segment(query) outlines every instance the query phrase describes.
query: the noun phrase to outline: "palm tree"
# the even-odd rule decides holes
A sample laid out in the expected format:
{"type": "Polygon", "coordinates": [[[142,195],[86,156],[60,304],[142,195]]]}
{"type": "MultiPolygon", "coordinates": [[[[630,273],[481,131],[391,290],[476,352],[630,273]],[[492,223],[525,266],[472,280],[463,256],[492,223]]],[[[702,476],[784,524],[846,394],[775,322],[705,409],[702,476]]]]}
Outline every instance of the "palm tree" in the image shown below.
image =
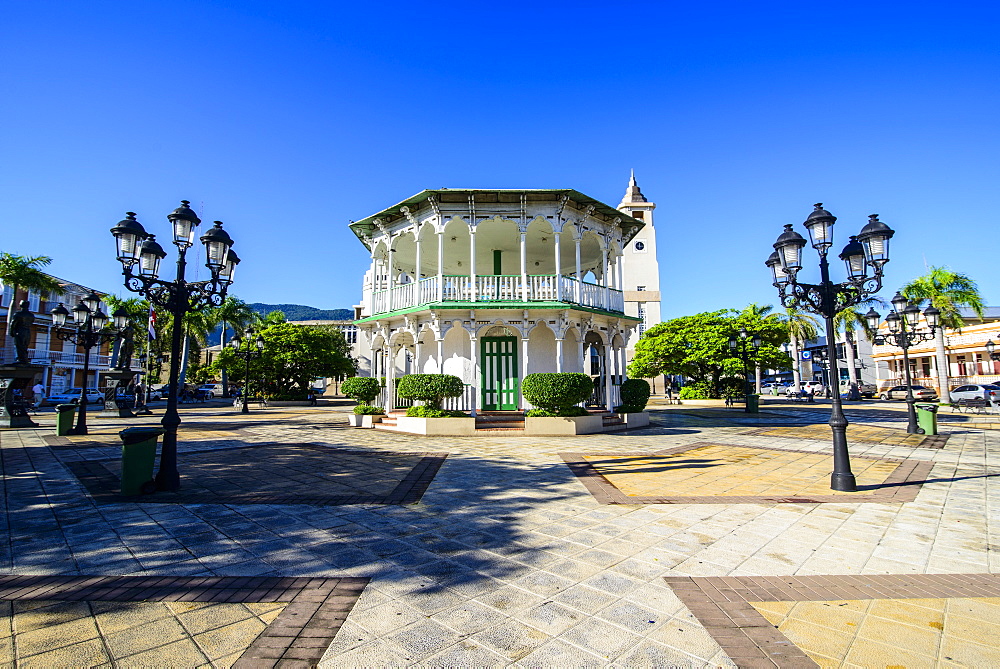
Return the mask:
{"type": "Polygon", "coordinates": [[[816,338],[818,334],[818,322],[816,316],[802,310],[795,306],[785,308],[784,313],[778,316],[784,322],[788,328],[793,359],[793,380],[795,389],[800,387],[801,379],[800,344],[816,338]]]}
{"type": "MultiPolygon", "coordinates": [[[[113,313],[122,307],[127,313],[127,324],[132,330],[134,339],[140,339],[144,342],[148,340],[147,328],[149,305],[147,301],[137,297],[121,298],[110,294],[102,296],[102,300],[108,305],[109,313],[113,313]]],[[[140,350],[148,354],[148,345],[143,345],[140,350]]]]}
{"type": "Polygon", "coordinates": [[[910,301],[918,305],[928,302],[940,311],[940,324],[935,333],[936,352],[935,353],[938,382],[938,395],[944,402],[950,391],[947,354],[944,333],[945,328],[959,329],[965,324],[960,311],[962,307],[970,308],[981,320],[984,309],[984,303],[976,282],[963,273],[955,272],[943,266],[931,266],[927,274],[918,277],[905,284],[900,292],[910,301]]]}
{"type": "MultiPolygon", "coordinates": [[[[48,265],[52,262],[52,258],[45,256],[23,256],[2,252],[0,256],[0,280],[4,285],[12,288],[11,300],[8,306],[7,321],[9,325],[18,306],[17,293],[21,288],[30,291],[63,293],[62,287],[57,280],[39,269],[48,265]]],[[[8,347],[14,346],[12,337],[6,337],[8,347]]]]}
{"type": "MultiPolygon", "coordinates": [[[[242,336],[249,328],[260,320],[259,315],[242,300],[234,296],[227,296],[221,306],[215,310],[216,317],[221,321],[222,327],[220,344],[225,348],[226,342],[227,329],[231,325],[236,336],[242,336]]],[[[229,397],[228,380],[228,371],[224,366],[221,370],[221,380],[223,387],[223,393],[224,397],[229,397]]]]}
{"type": "MultiPolygon", "coordinates": [[[[848,371],[849,387],[849,400],[862,400],[858,385],[858,380],[856,367],[857,353],[854,333],[860,328],[870,341],[876,334],[871,329],[864,315],[860,310],[866,307],[872,308],[876,305],[882,305],[884,301],[877,297],[871,297],[864,300],[855,306],[849,307],[837,313],[834,319],[834,327],[837,332],[843,332],[848,371]]],[[[839,392],[839,378],[836,387],[831,389],[835,392],[839,392]]],[[[835,380],[830,379],[832,387],[835,380]]]]}

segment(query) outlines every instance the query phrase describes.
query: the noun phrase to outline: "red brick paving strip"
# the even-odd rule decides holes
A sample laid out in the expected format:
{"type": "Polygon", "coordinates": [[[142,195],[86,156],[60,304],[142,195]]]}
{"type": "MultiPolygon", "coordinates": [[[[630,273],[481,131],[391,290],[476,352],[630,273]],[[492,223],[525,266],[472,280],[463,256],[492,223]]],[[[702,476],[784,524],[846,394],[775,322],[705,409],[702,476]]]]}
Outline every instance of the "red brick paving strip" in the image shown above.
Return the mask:
{"type": "Polygon", "coordinates": [[[788,669],[819,666],[789,640],[748,602],[761,601],[823,601],[880,599],[1000,597],[1000,576],[989,574],[884,574],[867,576],[855,575],[721,577],[665,577],[665,581],[733,661],[741,668],[762,667],[788,669]]]}
{"type": "MultiPolygon", "coordinates": [[[[697,442],[689,445],[648,453],[622,453],[600,454],[559,453],[572,472],[600,504],[760,504],[783,503],[820,503],[909,502],[915,499],[921,485],[930,473],[934,463],[925,461],[856,456],[852,458],[900,463],[881,484],[873,486],[861,486],[862,491],[849,495],[767,496],[629,496],[620,491],[588,461],[586,457],[648,457],[678,454],[707,446],[729,446],[705,442],[697,442]]],[[[814,451],[784,449],[769,449],[757,446],[739,446],[760,450],[818,454],[814,451]]]]}
{"type": "Polygon", "coordinates": [[[288,602],[285,608],[253,642],[233,666],[239,669],[280,666],[315,666],[324,654],[370,579],[360,578],[264,577],[58,576],[8,576],[0,576],[0,600],[95,601],[146,601],[150,602],[183,601],[218,603],[288,602]]]}

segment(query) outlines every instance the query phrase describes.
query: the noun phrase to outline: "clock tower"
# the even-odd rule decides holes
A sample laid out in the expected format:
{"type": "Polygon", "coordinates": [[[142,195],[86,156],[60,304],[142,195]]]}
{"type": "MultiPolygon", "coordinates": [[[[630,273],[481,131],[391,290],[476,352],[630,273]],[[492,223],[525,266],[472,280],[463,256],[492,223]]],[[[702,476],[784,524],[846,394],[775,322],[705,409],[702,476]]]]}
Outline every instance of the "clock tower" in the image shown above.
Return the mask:
{"type": "Polygon", "coordinates": [[[654,203],[648,201],[637,185],[633,171],[625,194],[617,209],[645,223],[644,227],[640,230],[623,251],[623,290],[625,313],[641,318],[639,325],[631,334],[626,345],[626,355],[628,363],[633,359],[635,343],[645,330],[661,322],[659,272],[656,251],[656,233],[653,217],[654,203]]]}

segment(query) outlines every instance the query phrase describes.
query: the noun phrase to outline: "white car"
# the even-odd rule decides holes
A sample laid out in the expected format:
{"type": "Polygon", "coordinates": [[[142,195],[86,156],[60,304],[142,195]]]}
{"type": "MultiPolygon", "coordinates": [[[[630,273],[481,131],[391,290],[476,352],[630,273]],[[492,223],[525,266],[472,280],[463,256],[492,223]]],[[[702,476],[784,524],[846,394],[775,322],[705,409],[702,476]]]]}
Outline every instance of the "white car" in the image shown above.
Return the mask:
{"type": "Polygon", "coordinates": [[[811,391],[816,395],[820,394],[823,390],[825,386],[820,382],[814,381],[800,382],[800,389],[798,389],[793,385],[788,386],[784,393],[787,395],[792,395],[799,394],[800,390],[809,393],[811,391]]]}
{"type": "Polygon", "coordinates": [[[221,397],[223,393],[223,389],[222,384],[205,384],[200,386],[197,390],[202,393],[207,397],[213,399],[217,397],[221,397]]]}
{"type": "Polygon", "coordinates": [[[988,400],[991,404],[997,404],[1000,400],[1000,385],[994,384],[986,384],[984,385],[963,385],[950,392],[950,396],[951,402],[957,402],[963,399],[975,399],[980,398],[988,400]]]}
{"type": "MultiPolygon", "coordinates": [[[[78,404],[82,388],[70,388],[50,395],[46,397],[46,403],[51,405],[60,404],[78,404]]],[[[87,390],[86,399],[88,403],[104,403],[104,395],[96,389],[91,388],[87,390]]]]}

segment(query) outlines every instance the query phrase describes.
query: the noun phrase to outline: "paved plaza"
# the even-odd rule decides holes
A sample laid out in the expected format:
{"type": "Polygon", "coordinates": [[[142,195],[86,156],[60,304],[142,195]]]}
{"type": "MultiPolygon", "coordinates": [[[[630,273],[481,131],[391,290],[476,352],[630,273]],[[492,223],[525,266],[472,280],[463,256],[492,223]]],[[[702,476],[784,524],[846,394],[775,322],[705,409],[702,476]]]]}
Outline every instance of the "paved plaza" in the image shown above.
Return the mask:
{"type": "Polygon", "coordinates": [[[1000,504],[1000,417],[942,412],[940,436],[906,435],[903,407],[875,401],[847,406],[852,459],[860,491],[836,494],[827,487],[832,460],[824,406],[772,403],[757,416],[730,409],[653,404],[651,427],[612,434],[556,438],[514,436],[426,437],[347,428],[347,405],[271,408],[243,416],[224,406],[184,407],[178,456],[184,487],[176,493],[124,498],[117,491],[120,428],[157,422],[158,416],[118,421],[93,417],[86,437],[55,437],[53,414],[39,415],[40,429],[0,431],[7,538],[0,546],[0,665],[50,667],[69,666],[602,667],[1000,666],[1000,561],[992,517],[1000,504]]]}

